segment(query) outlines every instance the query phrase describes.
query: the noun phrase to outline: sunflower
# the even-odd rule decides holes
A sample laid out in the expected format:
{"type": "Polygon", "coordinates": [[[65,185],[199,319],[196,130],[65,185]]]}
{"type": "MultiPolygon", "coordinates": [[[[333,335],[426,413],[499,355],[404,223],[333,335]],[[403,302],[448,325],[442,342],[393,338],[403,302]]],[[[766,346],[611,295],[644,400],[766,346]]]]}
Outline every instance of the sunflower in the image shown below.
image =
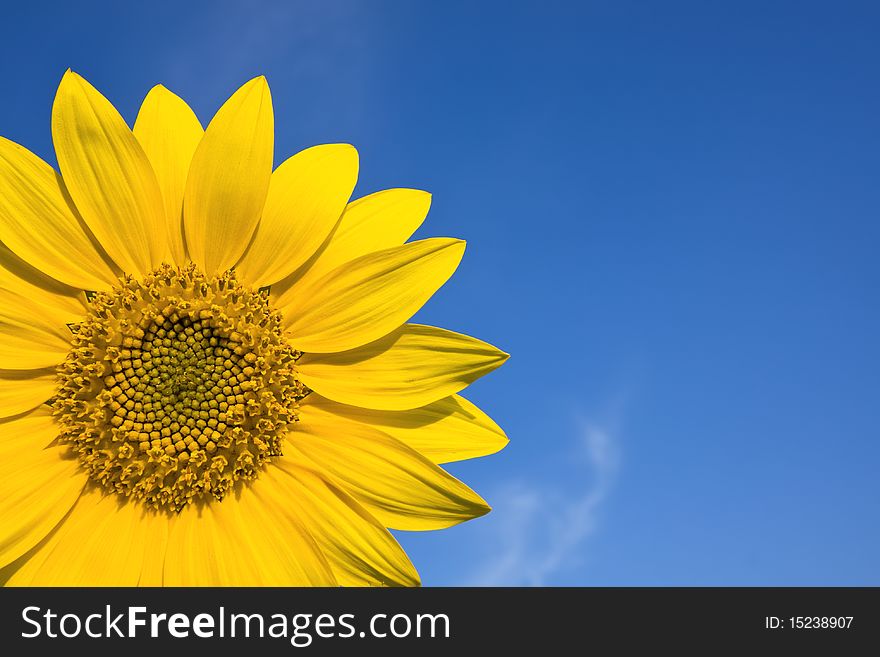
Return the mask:
{"type": "Polygon", "coordinates": [[[389,530],[440,529],[487,513],[487,503],[438,465],[497,452],[508,442],[501,428],[457,392],[503,363],[508,355],[481,341],[452,331],[407,322],[452,275],[464,253],[464,241],[442,238],[407,241],[428,214],[430,194],[412,189],[389,189],[349,202],[357,177],[358,155],[349,144],[320,145],[295,154],[273,171],[274,118],[269,88],[263,76],[249,81],[230,96],[205,129],[185,102],[160,85],[148,92],[131,131],[112,104],[83,78],[68,70],[59,86],[52,110],[52,136],[60,173],[23,147],[0,137],[0,462],[0,580],[8,585],[418,585],[419,575],[389,530]]]}

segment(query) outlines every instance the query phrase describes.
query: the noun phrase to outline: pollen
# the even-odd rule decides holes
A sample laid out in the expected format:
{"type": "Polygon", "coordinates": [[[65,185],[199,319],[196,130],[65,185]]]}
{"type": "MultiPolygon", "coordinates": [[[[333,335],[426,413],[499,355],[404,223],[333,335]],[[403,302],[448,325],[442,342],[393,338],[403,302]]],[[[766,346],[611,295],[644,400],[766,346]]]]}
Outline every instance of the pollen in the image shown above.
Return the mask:
{"type": "Polygon", "coordinates": [[[296,421],[298,402],[310,392],[296,377],[296,361],[301,354],[290,347],[282,335],[280,314],[271,308],[266,294],[243,287],[232,270],[211,278],[191,264],[181,270],[165,264],[140,280],[127,276],[111,291],[92,295],[87,319],[73,328],[72,349],[59,368],[60,388],[52,408],[61,428],[60,439],[72,445],[89,476],[106,490],[142,501],[147,506],[178,512],[189,503],[223,499],[231,490],[257,478],[262,466],[282,453],[284,437],[296,421]]]}

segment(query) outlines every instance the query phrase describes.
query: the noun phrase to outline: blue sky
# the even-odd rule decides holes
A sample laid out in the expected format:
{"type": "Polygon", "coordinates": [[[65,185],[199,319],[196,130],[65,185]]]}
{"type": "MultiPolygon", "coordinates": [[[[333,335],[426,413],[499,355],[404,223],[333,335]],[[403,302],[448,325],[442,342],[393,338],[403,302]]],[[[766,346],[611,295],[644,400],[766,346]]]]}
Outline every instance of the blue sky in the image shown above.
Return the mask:
{"type": "Polygon", "coordinates": [[[880,483],[880,308],[877,304],[880,191],[880,8],[869,2],[541,2],[277,2],[21,3],[6,9],[0,32],[3,101],[0,105],[0,133],[52,160],[48,118],[55,87],[69,65],[102,90],[131,122],[146,91],[159,81],[186,98],[205,122],[239,83],[266,73],[274,94],[277,159],[316,143],[350,141],[362,154],[357,196],[394,185],[424,188],[435,194],[432,211],[419,236],[460,236],[470,242],[462,267],[417,319],[488,339],[513,355],[504,367],[472,387],[469,396],[506,428],[512,444],[499,455],[449,467],[487,498],[496,510],[485,518],[442,532],[399,535],[428,585],[485,584],[608,585],[880,585],[880,483]]]}

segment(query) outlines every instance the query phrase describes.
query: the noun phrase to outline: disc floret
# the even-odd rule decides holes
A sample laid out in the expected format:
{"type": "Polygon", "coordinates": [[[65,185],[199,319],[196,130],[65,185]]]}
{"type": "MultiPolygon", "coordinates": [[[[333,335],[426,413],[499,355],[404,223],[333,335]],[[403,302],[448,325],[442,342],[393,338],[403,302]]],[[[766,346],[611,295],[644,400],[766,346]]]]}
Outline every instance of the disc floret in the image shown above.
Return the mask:
{"type": "Polygon", "coordinates": [[[114,290],[92,296],[88,318],[73,328],[73,347],[59,370],[61,384],[53,409],[61,427],[60,439],[71,444],[90,477],[106,489],[139,500],[149,506],[176,511],[195,501],[220,500],[238,483],[256,479],[262,465],[282,452],[284,436],[296,419],[297,402],[309,392],[296,378],[295,363],[299,355],[283,338],[280,315],[269,306],[267,295],[242,287],[231,270],[211,278],[192,265],[180,270],[165,264],[140,280],[126,276],[114,290]]]}

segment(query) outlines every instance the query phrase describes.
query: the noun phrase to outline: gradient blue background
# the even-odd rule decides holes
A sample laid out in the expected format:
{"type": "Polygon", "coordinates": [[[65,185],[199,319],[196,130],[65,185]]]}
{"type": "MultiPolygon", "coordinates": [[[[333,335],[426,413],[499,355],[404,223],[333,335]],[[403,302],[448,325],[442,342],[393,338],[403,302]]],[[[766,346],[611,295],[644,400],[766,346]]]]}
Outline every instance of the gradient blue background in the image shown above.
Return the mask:
{"type": "Polygon", "coordinates": [[[131,122],[146,91],[159,81],[187,99],[205,123],[234,88],[255,74],[267,74],[274,95],[277,160],[314,143],[348,141],[362,154],[358,195],[397,185],[433,191],[434,207],[419,235],[458,236],[470,241],[464,264],[418,319],[483,337],[513,354],[507,366],[473,386],[469,394],[507,429],[512,443],[499,455],[450,467],[494,504],[493,514],[448,531],[399,535],[427,584],[621,584],[880,584],[878,512],[880,315],[877,300],[880,187],[880,10],[870,2],[541,2],[67,2],[6,5],[0,29],[0,132],[53,161],[49,131],[50,100],[68,65],[101,89],[131,122]]]}

